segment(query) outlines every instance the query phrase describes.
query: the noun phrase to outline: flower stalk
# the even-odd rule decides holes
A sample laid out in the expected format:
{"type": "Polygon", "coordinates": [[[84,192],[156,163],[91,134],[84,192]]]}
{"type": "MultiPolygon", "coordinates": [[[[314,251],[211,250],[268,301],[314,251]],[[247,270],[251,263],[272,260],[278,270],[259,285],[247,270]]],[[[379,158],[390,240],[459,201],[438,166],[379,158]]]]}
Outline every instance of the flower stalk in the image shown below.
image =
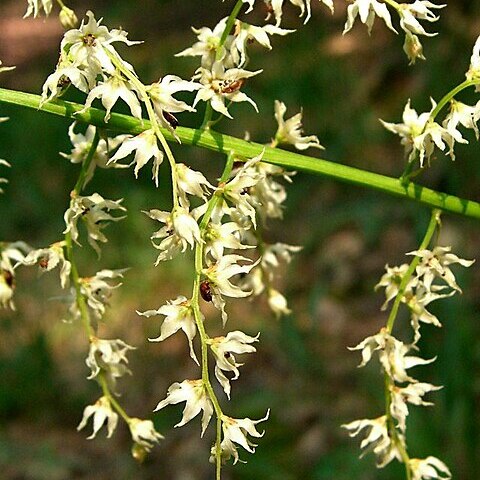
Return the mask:
{"type": "MultiPolygon", "coordinates": [[[[193,310],[196,324],[199,333],[201,345],[201,358],[202,380],[204,386],[212,403],[217,418],[216,431],[215,456],[216,474],[216,480],[220,480],[220,476],[222,460],[221,456],[222,452],[221,445],[222,423],[221,419],[223,414],[220,404],[211,384],[209,376],[208,363],[208,341],[209,337],[206,332],[199,306],[199,296],[203,263],[203,243],[197,243],[195,249],[195,276],[193,284],[193,289],[191,301],[191,306],[193,310]]],[[[203,217],[199,227],[202,236],[209,223],[212,212],[216,205],[219,198],[217,194],[214,194],[209,201],[206,212],[203,217]]],[[[234,159],[233,151],[228,155],[226,164],[220,180],[220,185],[227,180],[232,170],[234,159]]]]}
{"type": "MultiPolygon", "coordinates": [[[[321,159],[269,147],[212,131],[182,127],[177,127],[176,133],[182,144],[193,145],[226,154],[233,150],[239,155],[249,158],[259,155],[264,149],[262,161],[286,168],[320,176],[382,192],[396,197],[405,198],[432,208],[438,208],[444,211],[475,219],[480,219],[480,203],[431,189],[410,181],[404,182],[400,179],[383,175],[321,159]]],[[[104,120],[105,112],[99,109],[90,108],[83,112],[84,106],[76,103],[61,100],[57,100],[41,105],[41,97],[37,95],[0,88],[0,103],[7,103],[37,110],[120,132],[137,134],[151,127],[148,120],[141,121],[130,116],[113,113],[107,125],[104,120]]],[[[166,129],[159,128],[167,141],[176,141],[172,134],[166,129]]]]}

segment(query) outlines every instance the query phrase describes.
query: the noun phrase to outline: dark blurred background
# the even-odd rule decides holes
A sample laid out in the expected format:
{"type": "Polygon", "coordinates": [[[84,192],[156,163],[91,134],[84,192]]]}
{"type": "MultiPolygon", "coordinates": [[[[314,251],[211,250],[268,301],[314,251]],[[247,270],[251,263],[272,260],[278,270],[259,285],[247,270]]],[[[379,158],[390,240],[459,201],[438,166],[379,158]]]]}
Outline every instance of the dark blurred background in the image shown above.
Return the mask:
{"type": "MultiPolygon", "coordinates": [[[[278,282],[295,313],[276,321],[264,302],[228,302],[228,328],[261,335],[257,353],[246,358],[240,379],[232,384],[232,400],[224,410],[233,417],[261,418],[268,407],[272,412],[255,455],[239,452],[247,463],[224,467],[224,480],[262,479],[363,480],[404,478],[401,466],[393,464],[378,472],[370,455],[359,461],[358,439],[349,439],[340,424],[359,418],[375,418],[383,413],[383,381],[377,364],[358,371],[359,355],[346,349],[379,330],[387,318],[380,310],[384,296],[372,292],[386,265],[405,263],[405,253],[416,248],[429,220],[429,209],[370,191],[298,174],[289,192],[284,221],[271,224],[265,238],[305,247],[278,282]]],[[[16,312],[0,311],[0,477],[7,480],[144,479],[204,480],[214,477],[208,460],[213,428],[201,439],[198,418],[179,430],[172,427],[181,417],[182,404],[150,414],[171,383],[200,375],[188,356],[186,340],[181,333],[158,345],[145,339],[159,335],[160,318],[140,319],[134,311],[160,307],[166,300],[190,292],[192,261],[190,256],[154,268],[155,252],[148,238],[155,227],[139,210],[169,207],[168,171],[164,167],[160,189],[153,188],[147,166],[136,181],[131,170],[99,170],[87,191],[115,199],[123,197],[130,214],[127,220],[111,225],[100,263],[88,247],[77,253],[83,277],[94,274],[96,269],[131,267],[120,290],[115,293],[99,334],[105,338],[122,338],[139,349],[130,354],[133,376],[121,380],[122,401],[131,416],[150,417],[166,437],[141,466],[129,454],[131,441],[126,426],[122,423],[109,441],[102,430],[94,441],[85,440],[90,431],[75,432],[84,408],[100,396],[97,385],[86,380],[88,372],[84,362],[89,344],[80,325],[61,322],[66,312],[56,272],[38,278],[36,268],[17,270],[16,312]]],[[[231,108],[235,121],[223,120],[217,130],[242,137],[247,129],[254,141],[268,142],[275,132],[272,103],[278,98],[288,104],[287,118],[303,108],[306,134],[317,134],[327,150],[310,154],[396,177],[403,171],[404,159],[398,139],[384,130],[377,118],[399,122],[408,97],[418,112],[430,109],[429,95],[437,100],[463,79],[480,26],[480,1],[457,0],[441,11],[442,19],[426,29],[442,33],[423,42],[427,61],[408,68],[402,41],[377,20],[371,38],[359,23],[348,36],[342,36],[346,5],[338,0],[333,17],[317,0],[312,0],[312,20],[304,27],[295,8],[286,2],[283,27],[298,28],[297,34],[273,38],[273,52],[252,47],[250,69],[264,68],[264,73],[247,83],[245,90],[259,105],[259,115],[246,103],[231,108]]],[[[430,396],[436,407],[411,409],[408,424],[408,444],[413,457],[438,456],[450,466],[456,479],[478,479],[480,382],[479,269],[477,263],[469,269],[456,269],[464,294],[432,305],[445,328],[424,327],[420,344],[423,357],[439,356],[434,364],[415,370],[414,377],[446,388],[430,396]]],[[[0,156],[10,161],[13,169],[1,169],[10,182],[0,200],[0,241],[24,240],[38,248],[59,240],[64,226],[62,217],[79,168],[58,155],[70,151],[66,120],[1,104],[0,115],[12,118],[0,127],[0,156]]],[[[122,26],[132,39],[146,40],[142,45],[121,50],[147,84],[170,72],[188,79],[197,66],[196,59],[172,57],[196,40],[189,26],[214,26],[235,2],[189,0],[77,1],[69,3],[81,18],[89,8],[110,28],[122,26]]],[[[56,18],[22,20],[27,2],[2,0],[0,6],[0,58],[5,65],[17,65],[17,71],[1,75],[1,86],[39,93],[44,80],[55,69],[62,30],[56,18]]],[[[471,145],[457,145],[455,164],[440,152],[420,181],[431,187],[475,200],[479,199],[478,148],[472,133],[466,133],[471,145]]],[[[478,258],[478,223],[444,214],[439,244],[450,245],[463,258],[478,258]]],[[[214,177],[220,174],[224,158],[209,151],[175,145],[176,158],[214,177]]],[[[199,126],[203,107],[197,116],[179,116],[183,126],[199,126]]],[[[262,24],[263,1],[245,20],[262,24]]],[[[409,334],[408,317],[400,315],[397,326],[398,335],[409,334]]],[[[479,98],[470,90],[460,98],[471,105],[479,98]]],[[[208,329],[218,330],[218,315],[212,313],[208,329]]],[[[68,98],[81,101],[81,96],[69,91],[68,98]]]]}

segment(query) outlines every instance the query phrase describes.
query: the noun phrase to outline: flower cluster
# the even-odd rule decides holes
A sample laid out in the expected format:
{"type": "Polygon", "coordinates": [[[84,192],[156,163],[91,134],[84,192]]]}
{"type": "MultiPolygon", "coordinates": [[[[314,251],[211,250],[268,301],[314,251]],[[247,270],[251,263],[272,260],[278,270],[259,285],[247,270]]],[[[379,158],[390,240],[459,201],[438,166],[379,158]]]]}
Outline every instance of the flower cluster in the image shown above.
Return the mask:
{"type": "Polygon", "coordinates": [[[282,29],[277,26],[269,25],[262,27],[251,25],[237,19],[232,33],[227,35],[224,33],[227,26],[227,19],[223,18],[213,29],[206,27],[193,30],[198,40],[194,45],[180,52],[176,56],[187,56],[200,57],[201,61],[200,67],[196,71],[193,79],[199,82],[199,87],[194,102],[194,106],[200,101],[209,102],[212,109],[227,117],[232,118],[228,110],[228,104],[242,102],[249,102],[258,111],[256,103],[241,90],[247,79],[259,74],[263,70],[249,71],[244,69],[248,62],[247,45],[256,42],[268,49],[272,48],[269,36],[274,35],[286,35],[294,31],[282,29]]]}
{"type": "MultiPolygon", "coordinates": [[[[272,15],[274,15],[277,27],[281,23],[283,12],[284,0],[264,0],[268,9],[267,21],[272,15]]],[[[308,22],[311,16],[311,0],[289,0],[290,3],[300,9],[300,17],[304,17],[304,23],[308,22]]],[[[333,14],[334,11],[334,5],[333,0],[320,0],[320,2],[327,6],[333,14]]],[[[253,9],[255,0],[243,0],[243,3],[248,4],[248,8],[247,13],[253,9]]]]}
{"type": "MultiPolygon", "coordinates": [[[[188,341],[191,358],[199,365],[204,365],[204,348],[208,349],[215,363],[215,377],[230,400],[231,381],[239,378],[241,364],[236,356],[255,352],[259,335],[251,336],[239,330],[231,331],[221,336],[209,337],[203,326],[204,316],[201,310],[200,300],[210,303],[220,311],[224,327],[228,318],[226,307],[227,298],[243,298],[267,290],[272,308],[278,315],[289,312],[285,299],[271,284],[281,263],[289,263],[292,256],[300,248],[280,243],[269,245],[263,242],[257,229],[259,220],[263,223],[270,218],[282,218],[282,204],[286,197],[285,187],[275,179],[279,177],[290,181],[291,176],[280,168],[261,162],[263,153],[245,162],[238,161],[234,156],[229,160],[233,167],[229,176],[224,176],[216,188],[201,174],[182,164],[176,165],[177,183],[175,204],[171,212],[154,209],[144,212],[153,220],[161,222],[162,227],[151,236],[154,247],[160,251],[155,264],[168,260],[189,249],[195,249],[196,293],[189,299],[181,295],[156,309],[138,313],[147,318],[164,316],[159,336],[150,341],[163,341],[182,329],[188,341]],[[195,338],[200,338],[202,345],[202,362],[198,361],[194,345],[195,338]],[[245,254],[258,247],[261,255],[256,261],[245,254]],[[192,200],[201,205],[190,210],[192,200]]],[[[254,427],[259,421],[233,419],[218,411],[218,402],[210,386],[203,379],[193,380],[172,383],[165,398],[156,406],[157,411],[171,404],[186,402],[179,426],[183,425],[202,412],[202,435],[214,412],[222,420],[223,441],[217,440],[223,461],[233,457],[234,461],[238,460],[237,444],[249,451],[254,452],[254,445],[247,439],[247,435],[260,436],[254,427]]]]}
{"type": "Polygon", "coordinates": [[[433,36],[437,33],[428,33],[419,21],[436,22],[440,17],[435,15],[434,11],[445,7],[447,5],[437,5],[427,0],[417,0],[412,3],[407,3],[385,2],[381,0],[355,0],[348,6],[347,13],[347,19],[344,29],[344,34],[351,30],[357,17],[367,26],[368,32],[370,35],[376,16],[383,20],[388,28],[398,34],[393,25],[390,12],[387,5],[395,9],[399,17],[400,28],[404,31],[405,35],[404,50],[412,65],[418,59],[425,59],[423,52],[423,48],[418,35],[429,36],[433,36]]]}
{"type": "MultiPolygon", "coordinates": [[[[120,98],[126,103],[134,117],[142,120],[142,106],[144,104],[153,127],[137,135],[121,135],[109,140],[101,139],[94,159],[87,173],[87,182],[91,177],[95,166],[107,167],[114,166],[122,168],[128,166],[116,162],[136,151],[135,157],[131,164],[135,164],[135,175],[153,157],[153,176],[158,186],[158,169],[164,156],[158,145],[158,141],[164,140],[157,126],[164,126],[173,132],[179,121],[172,115],[185,111],[194,111],[194,108],[174,97],[176,93],[184,91],[191,92],[199,89],[200,85],[195,82],[183,80],[175,75],[166,75],[157,82],[147,86],[142,84],[134,70],[133,66],[121,57],[115,47],[116,42],[131,46],[142,42],[128,40],[126,32],[120,29],[109,29],[96,20],[93,13],[89,10],[87,14],[88,22],[83,21],[78,29],[68,30],[63,37],[60,48],[60,56],[55,72],[49,76],[43,86],[42,101],[47,102],[62,95],[71,84],[87,95],[84,110],[88,109],[96,99],[100,100],[105,110],[105,123],[110,119],[112,109],[120,98]],[[109,154],[116,150],[115,155],[109,154]]],[[[74,148],[70,154],[65,156],[75,163],[84,161],[86,150],[93,140],[93,129],[87,130],[85,135],[75,134],[73,125],[70,130],[70,135],[74,148]]]]}
{"type": "Polygon", "coordinates": [[[406,420],[409,413],[409,405],[418,405],[427,406],[433,404],[423,399],[425,395],[441,388],[415,379],[409,374],[409,369],[419,365],[425,365],[433,362],[436,358],[424,359],[411,353],[419,349],[417,344],[420,338],[420,323],[425,323],[442,326],[436,316],[426,310],[426,306],[433,301],[450,296],[461,291],[451,269],[451,265],[458,264],[465,267],[472,265],[473,261],[462,259],[452,253],[450,247],[436,247],[432,250],[422,249],[408,253],[415,257],[414,263],[415,269],[409,277],[410,266],[406,264],[396,267],[386,267],[386,272],[375,288],[385,288],[386,303],[382,306],[384,310],[392,299],[398,299],[407,306],[410,311],[414,339],[411,344],[407,344],[392,336],[388,328],[383,328],[376,334],[365,339],[356,346],[349,349],[361,351],[362,361],[359,366],[365,366],[376,354],[382,367],[386,380],[388,409],[383,416],[375,419],[358,420],[343,426],[349,431],[350,436],[357,436],[363,431],[365,436],[361,443],[363,453],[371,451],[376,455],[377,467],[383,467],[395,459],[405,463],[409,473],[409,477],[417,479],[441,479],[452,478],[446,465],[434,456],[423,459],[410,458],[406,452],[406,420]]]}

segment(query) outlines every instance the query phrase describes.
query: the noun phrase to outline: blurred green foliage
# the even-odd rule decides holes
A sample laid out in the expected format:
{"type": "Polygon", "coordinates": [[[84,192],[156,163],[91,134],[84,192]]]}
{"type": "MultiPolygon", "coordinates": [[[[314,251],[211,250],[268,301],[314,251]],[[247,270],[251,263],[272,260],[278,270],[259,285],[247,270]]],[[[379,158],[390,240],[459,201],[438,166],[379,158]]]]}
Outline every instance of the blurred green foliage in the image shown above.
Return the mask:
{"type": "MultiPolygon", "coordinates": [[[[382,381],[376,366],[357,371],[358,357],[345,349],[378,330],[386,316],[378,311],[383,299],[372,292],[386,265],[405,261],[404,253],[417,247],[430,213],[412,203],[298,174],[290,187],[284,222],[276,222],[267,232],[268,240],[303,245],[304,249],[281,281],[295,313],[277,322],[264,306],[231,302],[228,328],[262,333],[258,354],[247,360],[226,410],[234,417],[260,418],[268,407],[273,410],[255,455],[241,454],[248,463],[225,468],[224,479],[294,480],[403,479],[403,469],[396,464],[378,472],[370,455],[358,461],[358,441],[347,438],[341,423],[382,414],[382,381]]],[[[236,121],[222,120],[217,129],[242,137],[247,130],[255,141],[267,141],[274,135],[273,100],[283,99],[292,115],[303,108],[305,132],[318,134],[326,148],[321,157],[394,176],[403,170],[403,152],[397,141],[380,126],[378,118],[398,122],[408,97],[418,112],[429,108],[429,96],[437,99],[463,79],[480,21],[480,1],[453,1],[434,28],[442,34],[424,41],[427,62],[408,67],[400,39],[377,22],[371,38],[359,24],[349,36],[341,37],[345,6],[339,1],[333,18],[314,0],[312,21],[303,27],[295,9],[286,9],[285,25],[300,30],[284,38],[274,38],[272,53],[254,48],[250,69],[264,68],[264,73],[247,84],[248,93],[259,104],[260,116],[244,103],[232,110],[236,121]]],[[[2,345],[0,352],[0,464],[5,480],[121,479],[212,479],[212,469],[207,463],[212,431],[200,440],[198,422],[176,431],[171,427],[180,420],[181,408],[173,407],[151,416],[167,439],[153,451],[146,464],[138,467],[129,455],[130,439],[122,425],[111,440],[86,441],[87,432],[75,432],[84,406],[95,401],[100,392],[87,380],[83,360],[88,346],[79,325],[62,323],[64,307],[54,274],[37,279],[33,270],[18,270],[17,312],[1,311],[2,345]]],[[[158,335],[159,323],[140,320],[134,311],[158,307],[167,299],[190,291],[191,257],[154,268],[155,252],[148,239],[155,226],[139,212],[149,208],[167,208],[170,194],[165,165],[159,190],[154,188],[146,171],[136,181],[130,170],[100,170],[89,188],[109,198],[122,198],[130,213],[127,220],[111,226],[99,265],[103,268],[132,267],[101,329],[106,339],[120,336],[140,348],[131,356],[134,376],[122,381],[123,401],[133,415],[148,416],[170,383],[199,375],[187,357],[183,338],[150,345],[145,338],[158,335]]],[[[435,364],[418,370],[417,377],[446,387],[433,396],[435,408],[413,409],[409,421],[409,445],[414,456],[436,455],[445,460],[458,480],[474,480],[480,455],[480,385],[479,270],[475,266],[460,275],[465,295],[444,301],[433,309],[445,325],[442,330],[425,327],[421,346],[424,357],[439,356],[435,364]]],[[[0,156],[12,162],[6,194],[0,196],[0,240],[22,239],[39,248],[60,239],[64,212],[78,169],[57,154],[70,151],[65,120],[2,105],[0,113],[12,119],[1,126],[0,156]]],[[[153,0],[107,2],[72,1],[80,16],[90,7],[110,27],[122,25],[132,38],[146,41],[124,53],[146,84],[170,72],[188,79],[196,67],[194,59],[172,57],[195,40],[189,26],[213,25],[228,12],[232,2],[153,0]]],[[[28,20],[23,24],[43,27],[32,30],[32,37],[3,37],[0,52],[4,64],[17,64],[17,71],[2,75],[2,86],[37,92],[47,75],[55,68],[61,32],[54,21],[28,20]],[[16,60],[22,42],[37,42],[42,46],[16,60]]],[[[433,188],[479,200],[478,149],[471,135],[472,146],[457,146],[455,164],[440,154],[421,181],[433,188]]],[[[451,245],[464,258],[478,257],[478,224],[446,216],[440,241],[451,245]]],[[[175,145],[176,158],[215,177],[222,170],[223,158],[210,152],[175,145]]],[[[2,2],[0,16],[4,26],[23,15],[22,1],[2,2]]],[[[97,267],[95,255],[86,248],[78,255],[82,274],[91,275],[97,267]]],[[[199,125],[203,106],[198,114],[180,117],[185,126],[199,125]]],[[[264,12],[253,13],[247,19],[261,23],[264,12]]],[[[465,102],[477,101],[473,91],[462,96],[465,102]]],[[[408,334],[406,317],[398,329],[408,334]]],[[[82,97],[69,92],[76,101],[82,97]]]]}

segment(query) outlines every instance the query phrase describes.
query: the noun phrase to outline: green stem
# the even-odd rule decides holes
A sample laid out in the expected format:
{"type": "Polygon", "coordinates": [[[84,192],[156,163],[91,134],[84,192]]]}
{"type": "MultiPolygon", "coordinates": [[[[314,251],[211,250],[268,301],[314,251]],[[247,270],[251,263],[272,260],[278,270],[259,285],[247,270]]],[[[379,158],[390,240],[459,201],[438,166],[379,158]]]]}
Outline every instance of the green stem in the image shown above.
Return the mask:
{"type": "MultiPolygon", "coordinates": [[[[203,243],[198,243],[195,248],[195,276],[193,284],[193,289],[191,301],[191,305],[194,315],[195,320],[201,343],[201,358],[202,382],[212,402],[217,419],[215,452],[216,474],[216,480],[220,480],[221,464],[221,420],[223,413],[219,402],[214,391],[209,377],[208,362],[208,343],[209,337],[205,329],[199,303],[199,294],[201,282],[203,266],[203,243]]],[[[212,213],[220,198],[219,194],[215,193],[210,199],[205,213],[199,227],[202,238],[208,224],[212,213]]],[[[226,164],[220,180],[220,184],[226,182],[229,177],[233,166],[234,158],[233,151],[228,156],[226,164]]]]}
{"type": "Polygon", "coordinates": [[[83,326],[89,338],[94,337],[94,331],[90,322],[90,318],[87,305],[81,289],[81,282],[77,267],[74,259],[72,238],[70,232],[65,234],[65,239],[66,257],[71,264],[71,271],[70,275],[75,291],[76,302],[79,310],[83,326]]]}
{"type": "MultiPolygon", "coordinates": [[[[388,318],[386,329],[387,333],[391,334],[399,308],[407,286],[421,258],[415,255],[401,281],[398,292],[388,318]]],[[[424,237],[418,249],[419,251],[427,248],[435,232],[437,225],[439,224],[441,212],[435,208],[432,213],[428,227],[424,237]]]]}
{"type": "MultiPolygon", "coordinates": [[[[391,389],[395,387],[395,383],[386,371],[384,377],[385,412],[386,411],[388,429],[391,439],[395,444],[400,454],[405,467],[406,480],[411,480],[411,470],[409,464],[410,459],[404,441],[400,436],[396,427],[390,411],[392,399],[391,396],[391,389]]],[[[407,286],[421,258],[415,255],[402,279],[400,285],[387,321],[386,329],[387,334],[391,334],[394,326],[395,320],[407,286]]],[[[440,221],[441,210],[433,209],[431,216],[430,221],[423,239],[418,250],[425,250],[429,245],[440,221]]]]}
{"type": "MultiPolygon", "coordinates": [[[[65,237],[66,258],[71,262],[71,272],[70,276],[75,290],[76,301],[84,328],[90,341],[95,336],[95,332],[91,324],[90,315],[86,301],[81,289],[81,282],[74,256],[71,232],[66,232],[65,237]]],[[[80,173],[71,195],[73,199],[81,193],[84,186],[86,176],[97,149],[100,138],[98,128],[96,128],[94,136],[86,158],[82,165],[80,173]]],[[[129,424],[130,418],[115,398],[111,393],[103,373],[99,373],[97,379],[102,389],[103,394],[108,398],[112,406],[123,419],[129,424]]]]}
{"type": "Polygon", "coordinates": [[[100,373],[97,378],[98,381],[102,389],[103,394],[108,398],[111,404],[116,411],[124,420],[128,425],[131,419],[124,409],[123,409],[119,403],[111,393],[108,386],[107,382],[103,373],[100,373]]]}
{"type": "Polygon", "coordinates": [[[86,176],[98,146],[100,138],[99,131],[96,127],[93,140],[86,158],[83,164],[80,172],[79,177],[74,187],[74,195],[79,195],[81,192],[84,186],[86,176]]]}
{"type": "MultiPolygon", "coordinates": [[[[183,144],[192,145],[227,154],[232,150],[243,157],[250,158],[258,155],[265,149],[262,161],[281,166],[287,169],[297,170],[343,182],[364,187],[391,195],[411,200],[424,205],[467,217],[480,219],[480,203],[433,190],[412,182],[403,183],[400,179],[379,174],[321,159],[269,147],[211,131],[181,127],[177,127],[176,134],[183,144]]],[[[84,106],[76,103],[58,100],[40,106],[41,96],[0,88],[0,103],[8,103],[37,110],[121,132],[137,134],[151,127],[147,120],[141,121],[130,116],[113,113],[107,125],[104,121],[105,111],[93,108],[80,113],[84,106]]],[[[166,139],[170,141],[177,141],[167,129],[160,129],[166,139]]]]}
{"type": "Polygon", "coordinates": [[[433,122],[439,113],[458,93],[467,88],[474,85],[478,84],[478,80],[466,80],[455,87],[442,97],[442,98],[436,106],[432,111],[430,115],[429,122],[433,122]]]}

